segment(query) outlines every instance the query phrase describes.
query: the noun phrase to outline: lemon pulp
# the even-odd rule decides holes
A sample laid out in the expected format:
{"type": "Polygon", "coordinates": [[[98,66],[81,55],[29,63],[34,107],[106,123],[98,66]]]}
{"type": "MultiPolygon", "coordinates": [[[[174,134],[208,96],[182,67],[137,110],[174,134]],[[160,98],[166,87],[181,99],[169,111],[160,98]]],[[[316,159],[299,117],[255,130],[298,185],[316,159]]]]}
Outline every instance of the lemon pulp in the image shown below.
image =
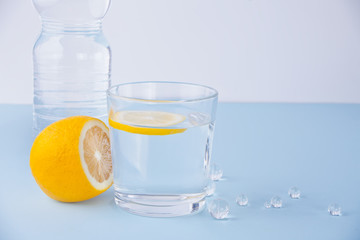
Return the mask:
{"type": "Polygon", "coordinates": [[[166,112],[156,111],[121,111],[117,112],[111,112],[109,118],[109,125],[116,129],[121,130],[132,133],[147,135],[167,135],[180,133],[184,132],[187,128],[168,128],[184,121],[186,117],[180,114],[166,112]]]}

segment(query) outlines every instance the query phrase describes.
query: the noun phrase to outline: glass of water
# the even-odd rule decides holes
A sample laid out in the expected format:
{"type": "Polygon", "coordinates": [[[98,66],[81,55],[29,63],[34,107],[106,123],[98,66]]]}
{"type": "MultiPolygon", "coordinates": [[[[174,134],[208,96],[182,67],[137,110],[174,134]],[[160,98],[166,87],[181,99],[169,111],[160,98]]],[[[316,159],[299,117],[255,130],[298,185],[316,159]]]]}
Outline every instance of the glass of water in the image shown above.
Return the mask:
{"type": "Polygon", "coordinates": [[[116,85],[110,88],[107,93],[112,156],[114,176],[115,204],[132,213],[146,216],[161,217],[169,217],[185,215],[200,212],[204,206],[207,187],[210,182],[209,173],[215,118],[218,94],[215,89],[205,86],[187,83],[173,82],[138,82],[116,85]]]}

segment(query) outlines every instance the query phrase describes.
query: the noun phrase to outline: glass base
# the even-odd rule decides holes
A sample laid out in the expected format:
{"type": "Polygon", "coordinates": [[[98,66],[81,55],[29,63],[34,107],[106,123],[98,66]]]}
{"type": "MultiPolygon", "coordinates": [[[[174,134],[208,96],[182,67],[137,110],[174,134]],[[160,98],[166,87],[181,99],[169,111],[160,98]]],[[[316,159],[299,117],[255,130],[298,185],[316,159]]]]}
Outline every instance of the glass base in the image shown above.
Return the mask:
{"type": "Polygon", "coordinates": [[[139,194],[127,194],[123,193],[115,192],[115,203],[123,209],[131,213],[143,216],[154,217],[173,217],[186,215],[198,213],[204,209],[206,193],[191,194],[171,195],[161,195],[139,194]]]}

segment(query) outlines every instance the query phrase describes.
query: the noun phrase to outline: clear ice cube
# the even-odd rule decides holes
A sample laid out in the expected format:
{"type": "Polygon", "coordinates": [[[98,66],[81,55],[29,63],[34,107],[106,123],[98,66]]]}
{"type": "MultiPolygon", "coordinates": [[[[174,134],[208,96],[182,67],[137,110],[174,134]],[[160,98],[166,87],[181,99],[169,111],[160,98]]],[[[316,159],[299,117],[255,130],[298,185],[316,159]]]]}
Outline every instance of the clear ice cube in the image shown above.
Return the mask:
{"type": "Polygon", "coordinates": [[[210,169],[210,179],[214,181],[217,181],[221,179],[223,175],[223,171],[219,166],[215,164],[211,164],[210,169]]]}
{"type": "Polygon", "coordinates": [[[328,208],[328,212],[333,216],[341,216],[341,214],[342,214],[340,205],[336,203],[333,203],[329,205],[328,208]]]}
{"type": "Polygon", "coordinates": [[[270,202],[269,200],[265,202],[264,205],[265,208],[271,208],[272,204],[271,206],[271,200],[270,202]]]}
{"type": "Polygon", "coordinates": [[[208,204],[208,210],[212,217],[213,217],[216,219],[223,219],[227,217],[229,213],[230,209],[229,205],[226,200],[220,199],[215,199],[208,204]]]}
{"type": "Polygon", "coordinates": [[[188,113],[188,119],[190,123],[194,126],[197,126],[206,124],[210,122],[210,117],[208,115],[201,113],[198,112],[188,113]]]}
{"type": "Polygon", "coordinates": [[[289,188],[288,192],[289,196],[293,199],[299,199],[301,194],[300,190],[296,187],[292,187],[290,188],[289,188]]]}
{"type": "Polygon", "coordinates": [[[215,193],[216,187],[215,181],[214,183],[212,180],[206,188],[206,192],[207,196],[211,196],[215,193]]]}
{"type": "Polygon", "coordinates": [[[271,200],[271,206],[275,208],[281,208],[282,206],[282,199],[280,197],[276,196],[274,196],[271,200]]]}
{"type": "Polygon", "coordinates": [[[239,195],[238,195],[236,199],[236,203],[240,206],[247,206],[248,202],[248,198],[245,194],[241,194],[239,195]]]}

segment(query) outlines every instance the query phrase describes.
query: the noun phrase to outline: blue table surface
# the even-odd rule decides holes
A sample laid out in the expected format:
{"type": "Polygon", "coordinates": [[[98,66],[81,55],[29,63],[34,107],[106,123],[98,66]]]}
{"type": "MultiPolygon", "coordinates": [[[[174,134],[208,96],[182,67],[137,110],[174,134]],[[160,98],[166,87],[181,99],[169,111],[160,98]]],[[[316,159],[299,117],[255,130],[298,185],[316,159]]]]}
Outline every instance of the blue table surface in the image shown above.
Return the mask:
{"type": "Polygon", "coordinates": [[[227,220],[214,220],[206,210],[197,215],[173,218],[151,218],[132,215],[115,206],[112,196],[112,189],[93,199],[78,203],[61,203],[48,198],[40,189],[33,178],[29,166],[29,155],[32,144],[32,109],[30,105],[0,105],[1,118],[0,153],[0,240],[46,239],[224,239],[360,239],[360,104],[283,104],[249,103],[220,103],[218,109],[213,152],[213,160],[219,164],[224,172],[224,179],[218,182],[215,196],[229,201],[231,214],[227,220]],[[263,203],[276,194],[283,199],[283,209],[265,209],[263,203]],[[343,215],[339,217],[330,216],[326,209],[331,202],[338,202],[343,210],[343,215]],[[290,186],[297,186],[302,192],[302,199],[294,200],[288,197],[287,191],[290,186]],[[236,206],[235,198],[239,193],[245,193],[249,199],[249,207],[236,206]]]}

